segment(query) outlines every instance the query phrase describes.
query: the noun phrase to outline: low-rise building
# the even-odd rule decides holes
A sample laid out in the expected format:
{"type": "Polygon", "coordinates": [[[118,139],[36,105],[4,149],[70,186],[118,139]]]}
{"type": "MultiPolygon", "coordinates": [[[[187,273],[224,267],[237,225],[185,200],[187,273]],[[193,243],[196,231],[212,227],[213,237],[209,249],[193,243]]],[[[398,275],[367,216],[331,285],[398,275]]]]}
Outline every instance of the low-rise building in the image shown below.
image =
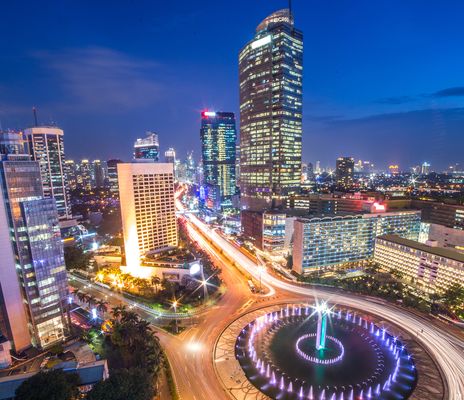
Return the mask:
{"type": "Polygon", "coordinates": [[[423,291],[428,293],[441,292],[446,290],[451,286],[456,283],[464,285],[464,254],[458,252],[447,248],[437,247],[437,242],[430,241],[425,244],[399,237],[398,235],[382,235],[376,239],[374,255],[374,261],[383,267],[395,271],[400,272],[406,279],[423,291]]]}
{"type": "Polygon", "coordinates": [[[418,240],[420,231],[421,223],[419,211],[402,211],[402,212],[371,214],[363,214],[328,217],[298,218],[294,224],[293,269],[297,274],[307,274],[322,268],[344,266],[352,263],[370,260],[373,256],[374,250],[374,241],[377,236],[390,233],[394,233],[413,240],[418,240]]]}

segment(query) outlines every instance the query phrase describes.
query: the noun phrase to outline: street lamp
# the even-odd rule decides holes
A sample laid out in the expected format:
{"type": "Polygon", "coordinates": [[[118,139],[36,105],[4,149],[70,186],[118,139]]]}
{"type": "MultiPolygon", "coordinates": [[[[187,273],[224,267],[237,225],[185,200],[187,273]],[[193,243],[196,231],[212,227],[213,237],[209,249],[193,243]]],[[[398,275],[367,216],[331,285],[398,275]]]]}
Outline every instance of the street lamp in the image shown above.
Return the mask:
{"type": "Polygon", "coordinates": [[[177,335],[178,332],[177,315],[177,304],[178,304],[177,300],[174,300],[173,304],[175,316],[175,329],[177,335]]]}

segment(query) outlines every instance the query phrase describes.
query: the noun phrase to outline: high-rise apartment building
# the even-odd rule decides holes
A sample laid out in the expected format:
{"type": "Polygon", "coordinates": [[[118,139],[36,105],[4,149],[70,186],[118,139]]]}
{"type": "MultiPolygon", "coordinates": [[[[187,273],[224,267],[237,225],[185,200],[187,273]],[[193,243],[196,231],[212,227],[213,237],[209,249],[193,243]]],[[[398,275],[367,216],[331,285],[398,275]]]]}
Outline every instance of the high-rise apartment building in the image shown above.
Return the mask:
{"type": "Polygon", "coordinates": [[[336,173],[335,171],[336,179],[336,183],[338,188],[344,189],[348,189],[352,188],[353,184],[354,168],[354,159],[351,157],[341,157],[336,160],[336,173]]]}
{"type": "Polygon", "coordinates": [[[112,159],[107,161],[107,170],[108,182],[108,186],[111,192],[116,194],[119,192],[118,183],[118,178],[117,165],[122,162],[122,160],[116,159],[112,159]]]}
{"type": "Polygon", "coordinates": [[[36,126],[25,130],[25,134],[27,138],[30,152],[32,159],[39,162],[41,172],[44,194],[45,197],[54,198],[56,202],[59,218],[66,219],[71,218],[70,199],[66,181],[65,166],[64,141],[64,131],[54,126],[36,126]]]}
{"type": "Polygon", "coordinates": [[[165,163],[121,163],[117,164],[121,211],[127,266],[133,275],[138,275],[143,258],[147,253],[161,250],[176,246],[178,241],[174,202],[174,186],[173,165],[165,163]]]}
{"type": "Polygon", "coordinates": [[[302,94],[303,58],[303,33],[294,27],[293,17],[289,9],[283,9],[271,14],[258,25],[254,38],[240,51],[239,58],[240,104],[240,187],[242,208],[261,210],[280,203],[287,195],[299,192],[301,173],[302,131],[302,94]]]}
{"type": "Polygon", "coordinates": [[[84,159],[80,161],[79,169],[79,173],[78,186],[82,189],[87,190],[91,190],[92,186],[92,166],[88,159],[84,159]]]}
{"type": "Polygon", "coordinates": [[[67,327],[64,310],[67,293],[67,278],[55,199],[43,197],[42,172],[38,162],[30,161],[28,155],[16,155],[4,158],[0,163],[0,218],[5,222],[0,224],[0,233],[2,253],[2,266],[0,276],[1,296],[2,331],[13,343],[16,350],[20,350],[32,344],[43,349],[63,340],[67,327]],[[21,310],[17,303],[19,290],[21,297],[21,310]]]}
{"type": "Polygon", "coordinates": [[[106,186],[107,170],[107,166],[105,161],[98,160],[94,160],[92,163],[92,186],[96,188],[102,188],[106,186]]]}
{"type": "Polygon", "coordinates": [[[421,166],[421,173],[422,175],[426,175],[430,173],[430,170],[431,164],[427,162],[423,162],[421,166]]]}
{"type": "Polygon", "coordinates": [[[345,265],[370,259],[373,255],[375,238],[381,235],[390,234],[396,234],[411,240],[418,240],[421,226],[421,218],[420,211],[401,211],[376,214],[351,215],[331,217],[300,218],[295,221],[294,226],[293,269],[298,274],[308,273],[324,268],[345,265]]]}
{"type": "Polygon", "coordinates": [[[211,203],[226,206],[231,205],[231,197],[236,194],[236,177],[235,173],[236,155],[236,142],[237,138],[234,113],[224,112],[203,111],[201,114],[201,127],[200,134],[202,149],[203,183],[206,187],[208,194],[216,192],[220,199],[211,199],[211,203]]]}
{"type": "Polygon", "coordinates": [[[73,161],[75,160],[69,160],[69,159],[65,161],[65,171],[67,184],[69,189],[71,190],[75,190],[78,186],[78,178],[79,174],[78,165],[73,161]]]}
{"type": "Polygon", "coordinates": [[[158,136],[155,132],[147,131],[145,138],[139,138],[135,141],[134,146],[134,159],[139,160],[137,159],[146,160],[151,160],[155,162],[159,161],[159,141],[158,136]]]}

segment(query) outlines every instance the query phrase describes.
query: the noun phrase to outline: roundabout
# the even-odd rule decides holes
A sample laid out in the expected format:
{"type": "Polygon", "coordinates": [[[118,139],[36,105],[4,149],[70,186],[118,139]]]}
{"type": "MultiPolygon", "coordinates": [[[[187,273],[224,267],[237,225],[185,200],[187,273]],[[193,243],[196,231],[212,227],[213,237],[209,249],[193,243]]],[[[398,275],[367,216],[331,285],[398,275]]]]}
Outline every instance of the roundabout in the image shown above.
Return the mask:
{"type": "Polygon", "coordinates": [[[384,400],[403,399],[440,399],[439,389],[439,373],[433,362],[416,341],[398,327],[371,315],[353,308],[297,303],[293,304],[278,304],[248,312],[231,323],[218,338],[213,355],[216,374],[232,399],[339,400],[378,399],[384,400]],[[438,377],[438,382],[432,383],[429,376],[438,377]],[[416,371],[416,363],[422,366],[416,371]]]}

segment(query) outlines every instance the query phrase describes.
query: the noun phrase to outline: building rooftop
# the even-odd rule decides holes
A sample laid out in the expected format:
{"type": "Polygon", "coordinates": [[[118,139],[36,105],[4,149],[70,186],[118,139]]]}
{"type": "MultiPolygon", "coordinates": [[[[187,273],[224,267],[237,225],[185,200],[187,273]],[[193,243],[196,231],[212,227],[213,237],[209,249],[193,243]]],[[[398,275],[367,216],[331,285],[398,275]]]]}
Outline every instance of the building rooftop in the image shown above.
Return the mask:
{"type": "Polygon", "coordinates": [[[291,25],[293,25],[293,17],[289,9],[287,8],[276,11],[268,16],[260,23],[256,29],[257,32],[268,28],[268,26],[272,24],[283,23],[287,23],[291,25]]]}
{"type": "Polygon", "coordinates": [[[453,250],[448,248],[430,246],[419,242],[403,238],[397,235],[391,234],[383,235],[376,238],[383,240],[393,243],[409,247],[438,256],[446,258],[463,263],[464,263],[464,254],[453,250]]]}

